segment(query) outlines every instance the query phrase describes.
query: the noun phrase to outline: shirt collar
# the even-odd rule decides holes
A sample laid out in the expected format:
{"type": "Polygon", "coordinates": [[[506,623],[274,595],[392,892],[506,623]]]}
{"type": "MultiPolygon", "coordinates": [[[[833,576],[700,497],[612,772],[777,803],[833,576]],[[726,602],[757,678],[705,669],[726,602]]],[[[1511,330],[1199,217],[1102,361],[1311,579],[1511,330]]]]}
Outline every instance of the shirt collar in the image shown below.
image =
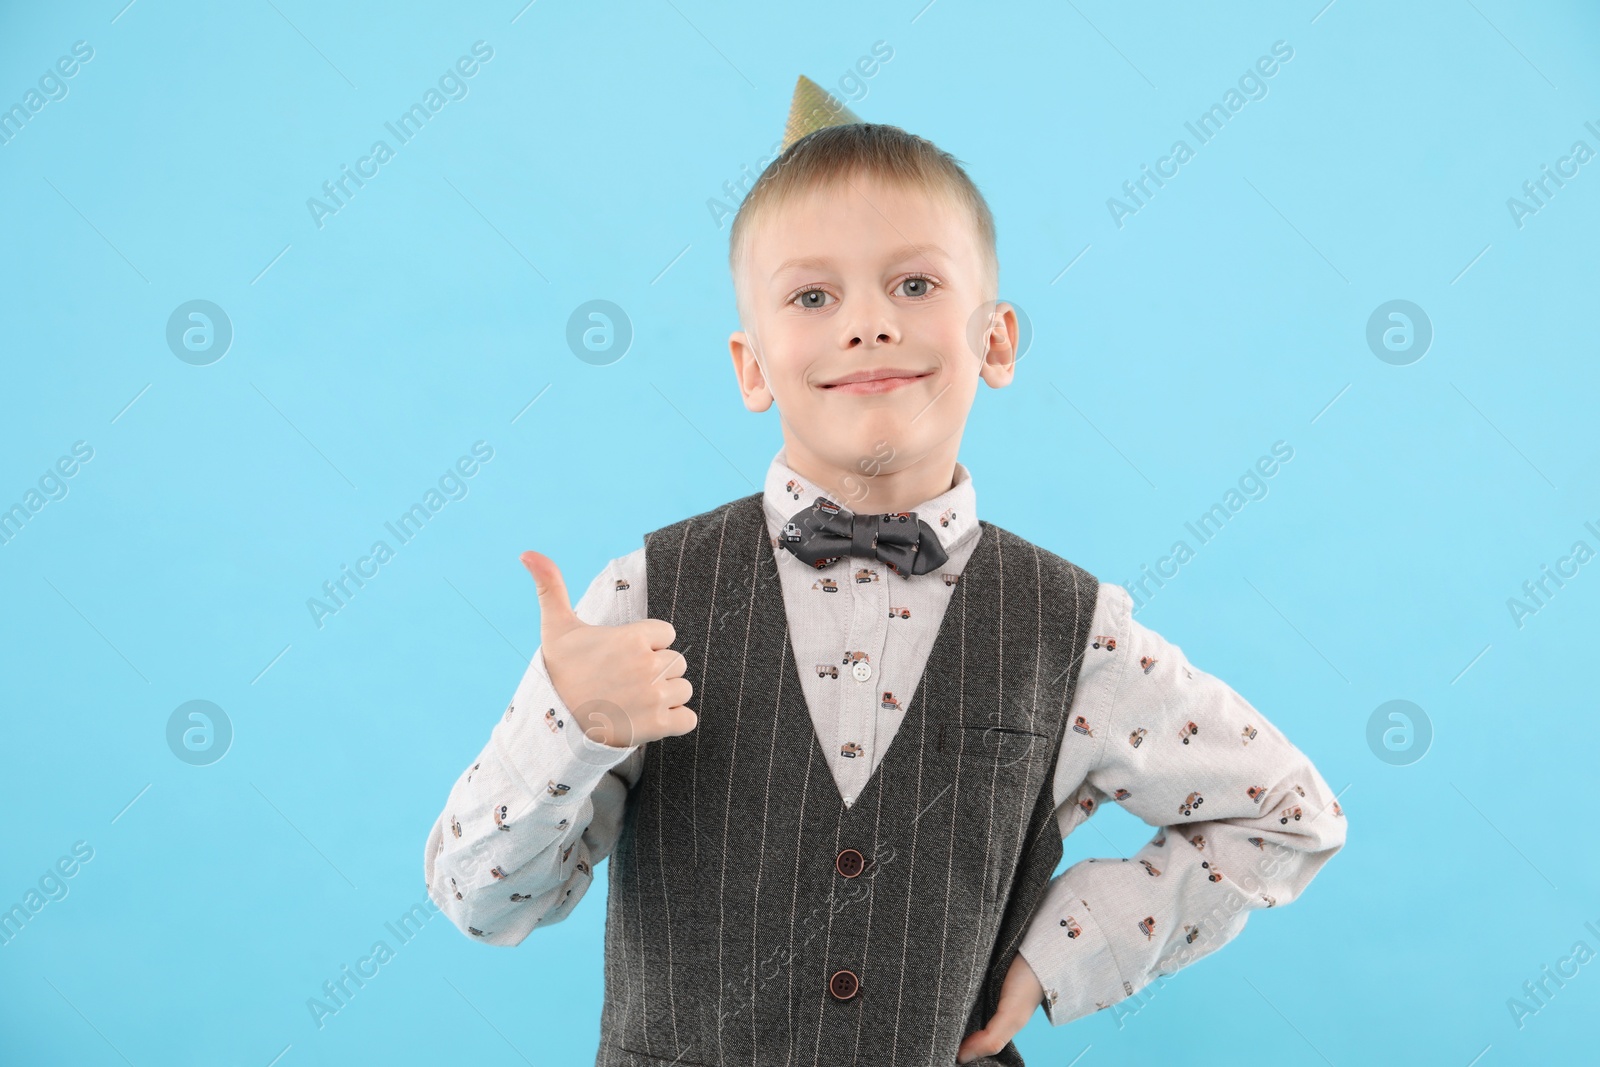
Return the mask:
{"type": "MultiPolygon", "coordinates": [[[[909,510],[931,527],[947,554],[953,555],[955,546],[978,531],[975,490],[969,470],[957,460],[954,469],[954,484],[947,490],[909,510]]],[[[784,449],[780,447],[768,467],[763,494],[770,532],[776,533],[796,513],[810,506],[819,495],[834,499],[828,491],[815,486],[786,464],[784,449]]],[[[845,510],[850,510],[848,501],[836,500],[845,510]]]]}

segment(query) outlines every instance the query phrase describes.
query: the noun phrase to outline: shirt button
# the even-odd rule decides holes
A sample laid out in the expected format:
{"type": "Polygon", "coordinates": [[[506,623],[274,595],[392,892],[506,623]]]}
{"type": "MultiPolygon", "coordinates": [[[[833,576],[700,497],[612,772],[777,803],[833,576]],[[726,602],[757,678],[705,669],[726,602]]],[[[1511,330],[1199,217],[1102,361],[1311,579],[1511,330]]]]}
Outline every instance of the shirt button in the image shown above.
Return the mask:
{"type": "Polygon", "coordinates": [[[830,993],[837,999],[841,1001],[847,1001],[856,995],[860,987],[859,979],[854,973],[845,969],[834,972],[828,983],[830,993]]]}
{"type": "Polygon", "coordinates": [[[869,662],[862,660],[857,660],[852,667],[852,675],[858,681],[864,682],[869,680],[872,675],[872,668],[869,662]]]}
{"type": "Polygon", "coordinates": [[[858,850],[851,848],[846,848],[839,853],[836,859],[836,868],[839,873],[846,878],[855,878],[861,874],[865,865],[864,857],[858,850]]]}

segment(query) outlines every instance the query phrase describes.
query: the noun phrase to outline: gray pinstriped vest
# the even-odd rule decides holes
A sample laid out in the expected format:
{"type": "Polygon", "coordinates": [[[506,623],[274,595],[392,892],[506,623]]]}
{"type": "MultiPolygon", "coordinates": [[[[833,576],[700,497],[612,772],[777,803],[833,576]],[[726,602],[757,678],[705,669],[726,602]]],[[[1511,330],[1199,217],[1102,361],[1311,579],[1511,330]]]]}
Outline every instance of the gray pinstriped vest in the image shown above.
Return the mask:
{"type": "MultiPolygon", "coordinates": [[[[845,808],[821,749],[799,682],[790,639],[774,553],[758,492],[645,535],[649,616],[670,621],[687,662],[699,724],[687,734],[650,743],[610,861],[605,937],[605,991],[597,1067],[828,1065],[911,1067],[954,1064],[958,1044],[991,1016],[1019,941],[1062,855],[1051,784],[1098,590],[1094,576],[1016,535],[981,520],[979,541],[955,589],[905,718],[853,807],[845,808]]],[[[1024,1063],[1013,1042],[976,1064],[1017,1066],[1024,1063]]]]}

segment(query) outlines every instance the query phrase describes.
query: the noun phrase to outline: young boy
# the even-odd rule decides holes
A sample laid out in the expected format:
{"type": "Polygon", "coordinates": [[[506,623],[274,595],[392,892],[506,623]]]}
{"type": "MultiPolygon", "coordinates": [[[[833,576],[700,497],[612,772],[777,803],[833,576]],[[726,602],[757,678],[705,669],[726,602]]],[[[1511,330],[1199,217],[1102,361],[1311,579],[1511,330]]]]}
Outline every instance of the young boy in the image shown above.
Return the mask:
{"type": "Polygon", "coordinates": [[[956,456],[979,380],[1000,389],[1014,376],[1017,314],[997,297],[998,269],[991,213],[956,159],[898,127],[864,124],[802,77],[785,147],[740,206],[729,244],[741,326],[729,346],[746,408],[778,407],[783,439],[760,492],[654,531],[595,577],[574,611],[555,563],[528,551],[541,607],[541,646],[480,757],[455,785],[424,850],[429,894],[470,937],[507,947],[568,916],[610,854],[599,1064],[1022,1064],[1012,1038],[1041,1004],[1055,1026],[1118,1002],[1236,936],[1250,910],[1291,902],[1346,838],[1342,812],[1318,770],[1243,698],[1132,617],[1128,592],[977,516],[973,478],[956,456]],[[1160,830],[1131,860],[1084,860],[1052,879],[1064,838],[1109,798],[1160,830]]]}

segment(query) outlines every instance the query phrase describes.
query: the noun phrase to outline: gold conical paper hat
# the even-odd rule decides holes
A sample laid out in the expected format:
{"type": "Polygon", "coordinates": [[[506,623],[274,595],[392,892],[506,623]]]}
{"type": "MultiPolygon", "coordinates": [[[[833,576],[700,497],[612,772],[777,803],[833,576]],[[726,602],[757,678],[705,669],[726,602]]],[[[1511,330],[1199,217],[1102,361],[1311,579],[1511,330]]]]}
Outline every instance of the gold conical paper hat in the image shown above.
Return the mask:
{"type": "Polygon", "coordinates": [[[826,127],[863,122],[841,102],[804,75],[799,75],[795,89],[782,145],[785,151],[795,142],[810,133],[826,127]]]}

